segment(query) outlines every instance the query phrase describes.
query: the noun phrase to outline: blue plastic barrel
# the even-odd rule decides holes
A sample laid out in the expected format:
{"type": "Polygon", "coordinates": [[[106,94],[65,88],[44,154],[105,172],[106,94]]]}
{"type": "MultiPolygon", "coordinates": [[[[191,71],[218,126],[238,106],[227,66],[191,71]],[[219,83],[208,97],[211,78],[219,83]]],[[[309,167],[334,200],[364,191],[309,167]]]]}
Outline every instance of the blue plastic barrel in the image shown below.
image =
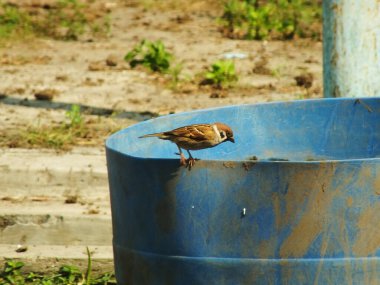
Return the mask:
{"type": "Polygon", "coordinates": [[[224,107],[162,117],[137,124],[114,134],[106,142],[112,212],[114,257],[117,282],[121,285],[153,285],[292,284],[380,284],[380,98],[345,99],[339,98],[224,107]],[[140,135],[168,130],[188,124],[220,121],[230,125],[234,132],[236,143],[224,143],[214,148],[193,152],[194,157],[201,158],[190,171],[180,165],[175,144],[154,138],[137,139],[140,135]]]}

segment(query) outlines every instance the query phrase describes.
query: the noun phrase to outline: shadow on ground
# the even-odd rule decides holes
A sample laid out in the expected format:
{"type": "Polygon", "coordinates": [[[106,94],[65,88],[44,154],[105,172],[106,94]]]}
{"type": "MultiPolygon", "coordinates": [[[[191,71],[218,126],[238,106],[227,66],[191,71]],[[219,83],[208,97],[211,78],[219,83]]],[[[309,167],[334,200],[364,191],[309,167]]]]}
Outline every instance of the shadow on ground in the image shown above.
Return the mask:
{"type": "MultiPolygon", "coordinates": [[[[138,121],[142,121],[150,119],[159,116],[158,114],[149,111],[139,112],[118,110],[107,108],[96,107],[90,106],[83,104],[74,104],[80,106],[82,112],[89,115],[94,115],[117,118],[121,118],[132,119],[138,121]]],[[[26,98],[18,98],[10,96],[2,95],[0,98],[0,103],[11,105],[23,106],[28,107],[50,109],[55,109],[70,110],[72,103],[58,102],[24,99],[26,98]]]]}

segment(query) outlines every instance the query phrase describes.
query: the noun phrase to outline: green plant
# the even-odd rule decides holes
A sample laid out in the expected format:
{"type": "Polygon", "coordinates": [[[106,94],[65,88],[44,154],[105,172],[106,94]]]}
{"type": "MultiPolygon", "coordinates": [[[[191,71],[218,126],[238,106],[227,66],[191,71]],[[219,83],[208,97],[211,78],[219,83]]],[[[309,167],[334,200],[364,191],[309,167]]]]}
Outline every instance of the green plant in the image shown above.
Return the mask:
{"type": "Polygon", "coordinates": [[[21,270],[25,264],[19,261],[6,261],[3,272],[0,275],[0,285],[22,285],[26,284],[37,285],[72,285],[76,284],[95,285],[106,285],[117,284],[113,273],[104,273],[94,278],[91,277],[92,269],[92,260],[90,251],[87,246],[87,254],[88,258],[87,265],[87,271],[83,274],[76,266],[70,265],[64,265],[60,267],[57,273],[48,275],[34,272],[22,273],[21,270]]]}
{"type": "Polygon", "coordinates": [[[39,123],[37,127],[33,126],[28,127],[25,131],[21,131],[12,138],[8,138],[12,141],[17,141],[16,147],[18,145],[26,147],[33,146],[38,146],[46,148],[65,149],[69,145],[74,144],[77,138],[85,137],[88,131],[84,124],[84,120],[80,110],[80,105],[72,105],[70,109],[66,112],[66,116],[69,120],[69,123],[63,122],[59,125],[51,126],[40,126],[39,123]]]}
{"type": "Polygon", "coordinates": [[[183,67],[182,64],[175,64],[168,72],[168,73],[170,77],[169,87],[173,89],[174,91],[178,86],[178,84],[182,81],[180,77],[180,75],[182,71],[183,67]]]}
{"type": "Polygon", "coordinates": [[[81,35],[85,32],[85,27],[87,23],[87,20],[83,12],[84,7],[85,8],[84,4],[80,3],[76,0],[58,0],[58,9],[55,10],[56,13],[50,13],[49,17],[51,22],[55,22],[54,21],[58,22],[60,26],[67,29],[65,36],[66,39],[71,39],[76,40],[81,35]]]}
{"type": "Polygon", "coordinates": [[[70,109],[66,111],[66,117],[70,120],[69,127],[73,128],[82,127],[83,125],[83,118],[81,113],[81,109],[79,105],[73,104],[70,109]]]}
{"type": "Polygon", "coordinates": [[[66,111],[66,116],[69,120],[69,124],[64,122],[60,125],[51,127],[31,127],[24,133],[22,135],[27,142],[31,145],[38,145],[44,147],[50,148],[61,149],[70,144],[73,144],[77,138],[86,137],[89,131],[85,125],[80,106],[75,104],[70,107],[70,109],[66,111]]]}
{"type": "Polygon", "coordinates": [[[81,282],[83,285],[83,280],[84,278],[81,272],[76,266],[68,265],[64,265],[58,270],[58,275],[54,276],[54,281],[58,283],[59,282],[65,281],[70,284],[73,284],[81,282]]]}
{"type": "Polygon", "coordinates": [[[87,27],[92,31],[92,26],[97,24],[92,24],[86,16],[87,5],[77,0],[58,0],[56,9],[50,9],[46,17],[37,21],[38,25],[36,27],[37,31],[42,34],[55,38],[61,38],[67,40],[77,40],[81,35],[85,33],[87,27]]]}
{"type": "Polygon", "coordinates": [[[138,65],[142,65],[151,70],[155,72],[159,72],[164,73],[169,71],[173,57],[173,55],[167,51],[164,45],[161,41],[152,42],[144,40],[125,55],[124,60],[128,62],[132,68],[136,67],[138,65]]]}
{"type": "Polygon", "coordinates": [[[20,30],[27,31],[29,32],[31,29],[30,22],[29,18],[27,14],[21,11],[16,7],[9,5],[3,4],[0,0],[0,38],[5,38],[10,36],[20,30]]]}
{"type": "Polygon", "coordinates": [[[234,0],[232,0],[224,3],[224,13],[222,17],[222,24],[228,28],[228,32],[231,36],[237,29],[241,28],[246,20],[246,14],[247,4],[248,3],[234,0]]]}
{"type": "Polygon", "coordinates": [[[99,19],[93,19],[90,15],[92,14],[90,6],[82,1],[76,0],[59,0],[56,9],[51,9],[48,14],[41,23],[40,31],[43,35],[66,40],[76,40],[85,33],[88,32],[94,35],[104,35],[109,33],[110,27],[110,21],[109,14],[102,15],[99,19]]]}
{"type": "Polygon", "coordinates": [[[284,70],[285,70],[287,69],[283,66],[278,66],[274,67],[274,68],[270,70],[270,74],[274,77],[278,79],[279,79],[283,76],[284,70]]]}
{"type": "Polygon", "coordinates": [[[258,1],[250,0],[228,0],[224,6],[224,13],[222,17],[222,24],[229,29],[227,33],[230,36],[243,37],[249,39],[262,39],[267,37],[274,24],[270,20],[274,12],[272,3],[268,3],[260,6],[258,1]]]}
{"type": "Polygon", "coordinates": [[[221,19],[221,23],[225,30],[227,35],[231,37],[236,37],[261,40],[267,38],[292,39],[295,35],[303,37],[316,37],[320,36],[321,24],[321,1],[317,0],[260,0],[228,0],[224,5],[224,13],[221,19]]]}
{"type": "Polygon", "coordinates": [[[235,70],[235,66],[233,61],[227,60],[221,60],[212,64],[208,72],[206,72],[205,77],[205,81],[210,84],[216,85],[219,88],[229,86],[234,82],[238,81],[238,77],[235,70]]]}
{"type": "MultiPolygon", "coordinates": [[[[9,129],[5,130],[0,130],[0,147],[17,148],[48,148],[65,151],[70,150],[73,146],[77,145],[94,146],[103,143],[104,139],[121,128],[120,119],[99,117],[85,117],[82,113],[78,112],[79,107],[71,107],[66,113],[66,119],[58,123],[48,122],[50,123],[42,123],[38,121],[24,128],[9,129]]],[[[123,123],[129,124],[129,120],[123,123]]]]}
{"type": "Polygon", "coordinates": [[[91,253],[88,247],[86,247],[87,256],[88,258],[86,274],[85,275],[86,285],[90,285],[91,278],[92,264],[91,253]]]}
{"type": "Polygon", "coordinates": [[[22,274],[21,274],[20,270],[24,265],[24,263],[20,261],[14,261],[10,260],[12,261],[6,261],[3,272],[1,273],[0,278],[0,284],[8,285],[9,284],[19,284],[19,282],[23,280],[22,274]]]}
{"type": "Polygon", "coordinates": [[[76,40],[85,33],[89,33],[93,35],[103,35],[108,34],[110,27],[110,20],[107,13],[99,14],[95,20],[91,8],[91,3],[94,1],[85,2],[78,0],[58,0],[55,6],[49,9],[23,9],[22,6],[12,5],[5,3],[0,0],[0,38],[6,38],[13,35],[23,36],[27,34],[33,34],[37,36],[48,37],[66,40],[76,40]]]}
{"type": "Polygon", "coordinates": [[[111,18],[109,14],[108,14],[103,17],[103,18],[96,22],[92,23],[90,27],[92,34],[96,35],[100,35],[100,36],[109,34],[111,30],[111,18]]]}
{"type": "Polygon", "coordinates": [[[61,149],[65,149],[69,145],[73,144],[75,141],[75,134],[69,129],[63,126],[48,127],[43,126],[39,127],[29,127],[26,131],[22,132],[16,136],[18,144],[23,145],[27,147],[33,146],[37,146],[45,148],[61,149]]]}

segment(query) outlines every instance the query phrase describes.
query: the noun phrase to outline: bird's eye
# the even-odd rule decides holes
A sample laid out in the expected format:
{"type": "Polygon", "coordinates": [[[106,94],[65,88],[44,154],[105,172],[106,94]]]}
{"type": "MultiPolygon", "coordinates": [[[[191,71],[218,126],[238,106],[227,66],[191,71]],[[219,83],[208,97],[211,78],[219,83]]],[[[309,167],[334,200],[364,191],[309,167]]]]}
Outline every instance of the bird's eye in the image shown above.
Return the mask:
{"type": "Polygon", "coordinates": [[[222,130],[220,133],[220,136],[222,139],[225,138],[225,134],[222,130]]]}

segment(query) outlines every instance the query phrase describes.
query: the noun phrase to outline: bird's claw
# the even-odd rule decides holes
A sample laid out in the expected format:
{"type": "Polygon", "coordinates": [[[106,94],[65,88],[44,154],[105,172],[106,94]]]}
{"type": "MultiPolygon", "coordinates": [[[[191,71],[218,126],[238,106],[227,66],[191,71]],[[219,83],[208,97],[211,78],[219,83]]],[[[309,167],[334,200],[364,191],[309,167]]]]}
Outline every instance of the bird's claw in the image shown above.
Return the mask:
{"type": "Polygon", "coordinates": [[[191,169],[194,165],[196,160],[197,161],[200,159],[196,158],[191,158],[193,157],[186,159],[186,166],[185,164],[186,168],[188,168],[190,171],[191,169]]]}
{"type": "Polygon", "coordinates": [[[193,166],[194,166],[195,160],[194,158],[188,158],[186,161],[187,165],[186,166],[190,171],[193,166]]]}
{"type": "Polygon", "coordinates": [[[183,154],[184,153],[175,153],[175,154],[180,156],[180,165],[184,166],[190,170],[194,166],[195,162],[196,161],[200,160],[197,158],[189,157],[187,160],[185,157],[183,154]]]}

